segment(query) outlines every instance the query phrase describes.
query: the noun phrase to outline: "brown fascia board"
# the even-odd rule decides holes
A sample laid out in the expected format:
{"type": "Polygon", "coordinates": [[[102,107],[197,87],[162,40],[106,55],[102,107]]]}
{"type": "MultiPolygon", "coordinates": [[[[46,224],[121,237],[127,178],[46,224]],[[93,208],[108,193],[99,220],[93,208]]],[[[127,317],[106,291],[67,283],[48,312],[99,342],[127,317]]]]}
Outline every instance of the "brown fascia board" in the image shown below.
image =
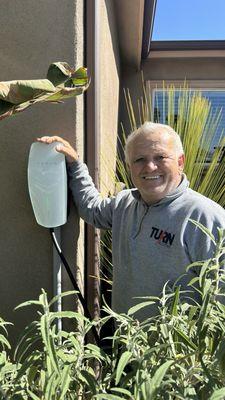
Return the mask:
{"type": "Polygon", "coordinates": [[[225,50],[225,40],[197,40],[195,41],[151,41],[150,48],[150,52],[153,51],[174,51],[195,50],[225,50]]]}
{"type": "Polygon", "coordinates": [[[139,69],[141,63],[142,41],[143,28],[144,12],[145,0],[114,0],[115,11],[118,34],[121,62],[136,69],[139,69]]]}
{"type": "Polygon", "coordinates": [[[150,50],[152,33],[153,29],[155,15],[157,0],[145,0],[144,17],[143,26],[143,30],[142,51],[142,59],[146,59],[148,56],[150,50]]]}

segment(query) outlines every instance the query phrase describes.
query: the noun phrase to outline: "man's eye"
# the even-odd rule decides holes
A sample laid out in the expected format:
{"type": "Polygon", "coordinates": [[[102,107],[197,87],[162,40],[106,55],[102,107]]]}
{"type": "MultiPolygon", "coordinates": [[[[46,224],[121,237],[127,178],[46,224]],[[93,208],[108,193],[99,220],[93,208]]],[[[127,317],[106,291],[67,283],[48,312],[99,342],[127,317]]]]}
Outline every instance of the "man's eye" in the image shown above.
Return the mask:
{"type": "Polygon", "coordinates": [[[159,157],[158,155],[156,159],[159,161],[166,159],[166,157],[162,155],[159,155],[159,157]]]}
{"type": "Polygon", "coordinates": [[[134,163],[137,163],[142,161],[145,159],[142,157],[140,157],[136,159],[135,158],[134,163]]]}

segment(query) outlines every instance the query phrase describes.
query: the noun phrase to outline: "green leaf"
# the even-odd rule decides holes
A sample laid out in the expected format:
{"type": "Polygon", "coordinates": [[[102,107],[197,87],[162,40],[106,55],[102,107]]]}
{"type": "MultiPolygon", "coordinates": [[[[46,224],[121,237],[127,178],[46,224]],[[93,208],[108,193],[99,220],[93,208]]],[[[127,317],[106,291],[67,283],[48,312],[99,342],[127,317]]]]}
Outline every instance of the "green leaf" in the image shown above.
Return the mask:
{"type": "Polygon", "coordinates": [[[12,105],[17,105],[25,102],[29,100],[34,99],[41,94],[55,92],[55,88],[49,80],[45,79],[39,79],[35,80],[24,80],[16,81],[0,82],[0,99],[9,103],[12,105]]]}
{"type": "Polygon", "coordinates": [[[96,381],[92,374],[90,373],[86,370],[81,370],[80,373],[82,377],[81,380],[83,380],[86,384],[88,388],[94,396],[96,393],[96,381]]]}
{"type": "Polygon", "coordinates": [[[62,372],[61,377],[61,394],[59,398],[59,400],[64,400],[67,392],[68,391],[71,380],[72,379],[70,375],[70,371],[72,367],[72,365],[65,365],[62,372]]]}
{"type": "Polygon", "coordinates": [[[31,391],[28,387],[27,389],[27,393],[31,396],[31,399],[36,400],[40,400],[40,397],[37,396],[32,392],[31,391]]]}
{"type": "Polygon", "coordinates": [[[51,400],[55,398],[55,395],[57,391],[59,383],[59,379],[56,373],[54,371],[51,376],[46,380],[46,387],[44,391],[44,399],[47,400],[51,400]]]}
{"type": "Polygon", "coordinates": [[[54,341],[52,337],[52,332],[50,331],[48,317],[47,315],[43,315],[41,318],[41,332],[44,344],[45,344],[46,352],[49,356],[51,363],[51,365],[55,371],[55,372],[59,372],[59,369],[57,356],[55,348],[54,341]]]}
{"type": "Polygon", "coordinates": [[[209,399],[210,400],[224,400],[225,396],[225,387],[218,389],[213,392],[209,399]]]}
{"type": "Polygon", "coordinates": [[[47,79],[53,83],[55,87],[67,81],[71,76],[74,72],[74,69],[70,67],[68,63],[64,62],[55,62],[57,63],[52,63],[49,67],[47,74],[47,79]]]}
{"type": "Polygon", "coordinates": [[[27,108],[39,102],[48,102],[57,103],[69,98],[82,94],[89,87],[89,81],[86,68],[81,67],[77,70],[73,69],[67,63],[61,62],[50,64],[48,72],[48,79],[24,80],[19,80],[4,82],[0,82],[0,120],[9,116],[23,111],[27,108]]]}
{"type": "Polygon", "coordinates": [[[207,236],[211,239],[215,246],[216,246],[216,241],[214,236],[211,231],[204,226],[204,225],[197,221],[190,219],[188,220],[195,225],[207,236]]]}
{"type": "Polygon", "coordinates": [[[180,290],[180,286],[178,286],[175,291],[175,292],[171,308],[171,313],[173,316],[177,316],[178,314],[178,308],[179,298],[180,290]]]}
{"type": "Polygon", "coordinates": [[[112,394],[97,394],[99,395],[95,395],[93,399],[104,400],[120,400],[125,398],[123,397],[122,397],[112,394]]]}
{"type": "MultiPolygon", "coordinates": [[[[93,344],[90,343],[85,346],[87,350],[89,350],[91,353],[91,357],[94,357],[98,359],[106,362],[108,359],[108,357],[106,353],[101,349],[97,346],[93,344]]],[[[85,357],[86,359],[88,355],[85,351],[85,357]]]]}
{"type": "Polygon", "coordinates": [[[12,349],[11,348],[9,341],[1,334],[0,335],[0,345],[1,343],[4,347],[4,344],[8,349],[12,349]]]}
{"type": "Polygon", "coordinates": [[[194,350],[197,350],[197,345],[194,344],[186,334],[179,329],[174,327],[173,330],[174,328],[174,330],[177,334],[180,339],[184,344],[188,346],[194,350]]]}
{"type": "Polygon", "coordinates": [[[50,321],[52,321],[56,318],[69,318],[69,319],[73,318],[79,321],[89,321],[85,316],[80,313],[71,311],[62,311],[60,312],[51,312],[49,316],[50,317],[50,321]]]}
{"type": "Polygon", "coordinates": [[[128,351],[125,351],[121,356],[119,360],[118,365],[116,371],[116,378],[115,383],[117,386],[119,382],[123,373],[124,369],[130,360],[132,356],[132,353],[128,351]]]}
{"type": "Polygon", "coordinates": [[[155,373],[150,382],[150,399],[153,400],[155,397],[160,386],[165,375],[167,371],[174,362],[175,361],[169,360],[171,361],[167,361],[158,368],[155,373]]]}
{"type": "Polygon", "coordinates": [[[64,298],[63,297],[75,294],[79,293],[78,292],[74,290],[69,291],[65,292],[64,292],[58,295],[54,296],[50,302],[49,303],[49,307],[50,307],[56,302],[60,299],[64,298]]]}
{"type": "Polygon", "coordinates": [[[155,304],[155,301],[145,301],[147,302],[143,302],[136,305],[132,307],[128,310],[128,316],[129,316],[135,313],[141,309],[150,305],[155,304]]]}
{"type": "Polygon", "coordinates": [[[21,308],[33,305],[40,305],[38,306],[42,305],[40,301],[34,300],[29,300],[31,301],[27,301],[18,305],[18,306],[13,309],[16,310],[17,310],[21,308]]]}
{"type": "Polygon", "coordinates": [[[88,84],[88,80],[87,69],[83,67],[80,67],[80,68],[76,70],[74,74],[72,76],[72,81],[75,86],[83,86],[88,84]]]}
{"type": "Polygon", "coordinates": [[[132,394],[129,390],[123,388],[113,387],[111,389],[112,392],[120,393],[128,396],[131,398],[132,394]]]}

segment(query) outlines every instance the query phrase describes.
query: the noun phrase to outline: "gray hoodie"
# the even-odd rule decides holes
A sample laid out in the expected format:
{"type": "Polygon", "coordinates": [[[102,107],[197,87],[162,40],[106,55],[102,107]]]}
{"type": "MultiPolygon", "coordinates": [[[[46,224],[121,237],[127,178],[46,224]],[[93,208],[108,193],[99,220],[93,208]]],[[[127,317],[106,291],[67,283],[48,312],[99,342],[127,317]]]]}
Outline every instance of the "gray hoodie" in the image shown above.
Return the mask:
{"type": "MultiPolygon", "coordinates": [[[[174,192],[168,195],[156,204],[149,206],[143,201],[137,189],[123,190],[115,197],[103,199],[95,187],[89,174],[86,165],[78,161],[68,165],[68,170],[70,178],[70,187],[80,215],[86,222],[100,229],[112,229],[113,273],[112,307],[117,312],[127,312],[129,308],[141,300],[136,297],[153,296],[159,296],[162,291],[164,285],[168,280],[168,286],[172,286],[179,277],[185,273],[187,265],[195,261],[205,260],[210,257],[215,249],[213,242],[198,228],[189,219],[197,220],[206,227],[217,237],[217,227],[225,227],[225,211],[218,204],[189,188],[185,174],[181,183],[174,192]]],[[[188,282],[198,273],[198,269],[192,269],[189,273],[181,277],[179,282],[185,289],[188,282]]],[[[149,308],[142,311],[138,314],[138,318],[142,319],[154,313],[154,309],[149,308]]]]}

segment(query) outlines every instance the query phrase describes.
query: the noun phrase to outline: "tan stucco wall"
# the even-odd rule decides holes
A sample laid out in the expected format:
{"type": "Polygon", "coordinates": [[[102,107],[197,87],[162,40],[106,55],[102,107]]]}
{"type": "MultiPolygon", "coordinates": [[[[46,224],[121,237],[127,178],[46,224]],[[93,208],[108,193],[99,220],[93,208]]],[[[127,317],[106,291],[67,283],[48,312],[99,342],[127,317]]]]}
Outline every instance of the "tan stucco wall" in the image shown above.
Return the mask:
{"type": "MultiPolygon", "coordinates": [[[[20,302],[37,297],[43,287],[52,296],[52,256],[53,252],[48,230],[37,225],[34,218],[28,194],[26,173],[28,156],[30,146],[37,136],[45,134],[62,135],[74,144],[76,139],[75,130],[79,133],[77,140],[79,149],[82,154],[83,120],[83,100],[79,99],[76,103],[73,99],[59,105],[38,105],[13,118],[6,119],[0,122],[0,136],[1,158],[0,180],[1,184],[0,201],[0,252],[1,256],[0,277],[0,315],[7,320],[16,321],[16,328],[9,330],[14,338],[32,315],[32,311],[28,309],[14,313],[13,308],[20,302]]],[[[66,61],[71,65],[83,63],[83,1],[79,0],[21,0],[1,1],[0,8],[1,42],[0,51],[0,80],[44,78],[51,62],[60,61],[66,61]]],[[[62,242],[68,255],[68,259],[74,262],[76,226],[73,210],[67,226],[63,227],[62,242]]]]}
{"type": "Polygon", "coordinates": [[[112,1],[105,0],[100,2],[100,43],[99,52],[100,58],[99,81],[100,113],[100,186],[102,194],[107,195],[110,191],[112,195],[114,191],[114,181],[113,174],[115,170],[116,150],[117,141],[118,121],[119,93],[119,53],[117,35],[117,29],[115,17],[115,12],[112,1]]]}

